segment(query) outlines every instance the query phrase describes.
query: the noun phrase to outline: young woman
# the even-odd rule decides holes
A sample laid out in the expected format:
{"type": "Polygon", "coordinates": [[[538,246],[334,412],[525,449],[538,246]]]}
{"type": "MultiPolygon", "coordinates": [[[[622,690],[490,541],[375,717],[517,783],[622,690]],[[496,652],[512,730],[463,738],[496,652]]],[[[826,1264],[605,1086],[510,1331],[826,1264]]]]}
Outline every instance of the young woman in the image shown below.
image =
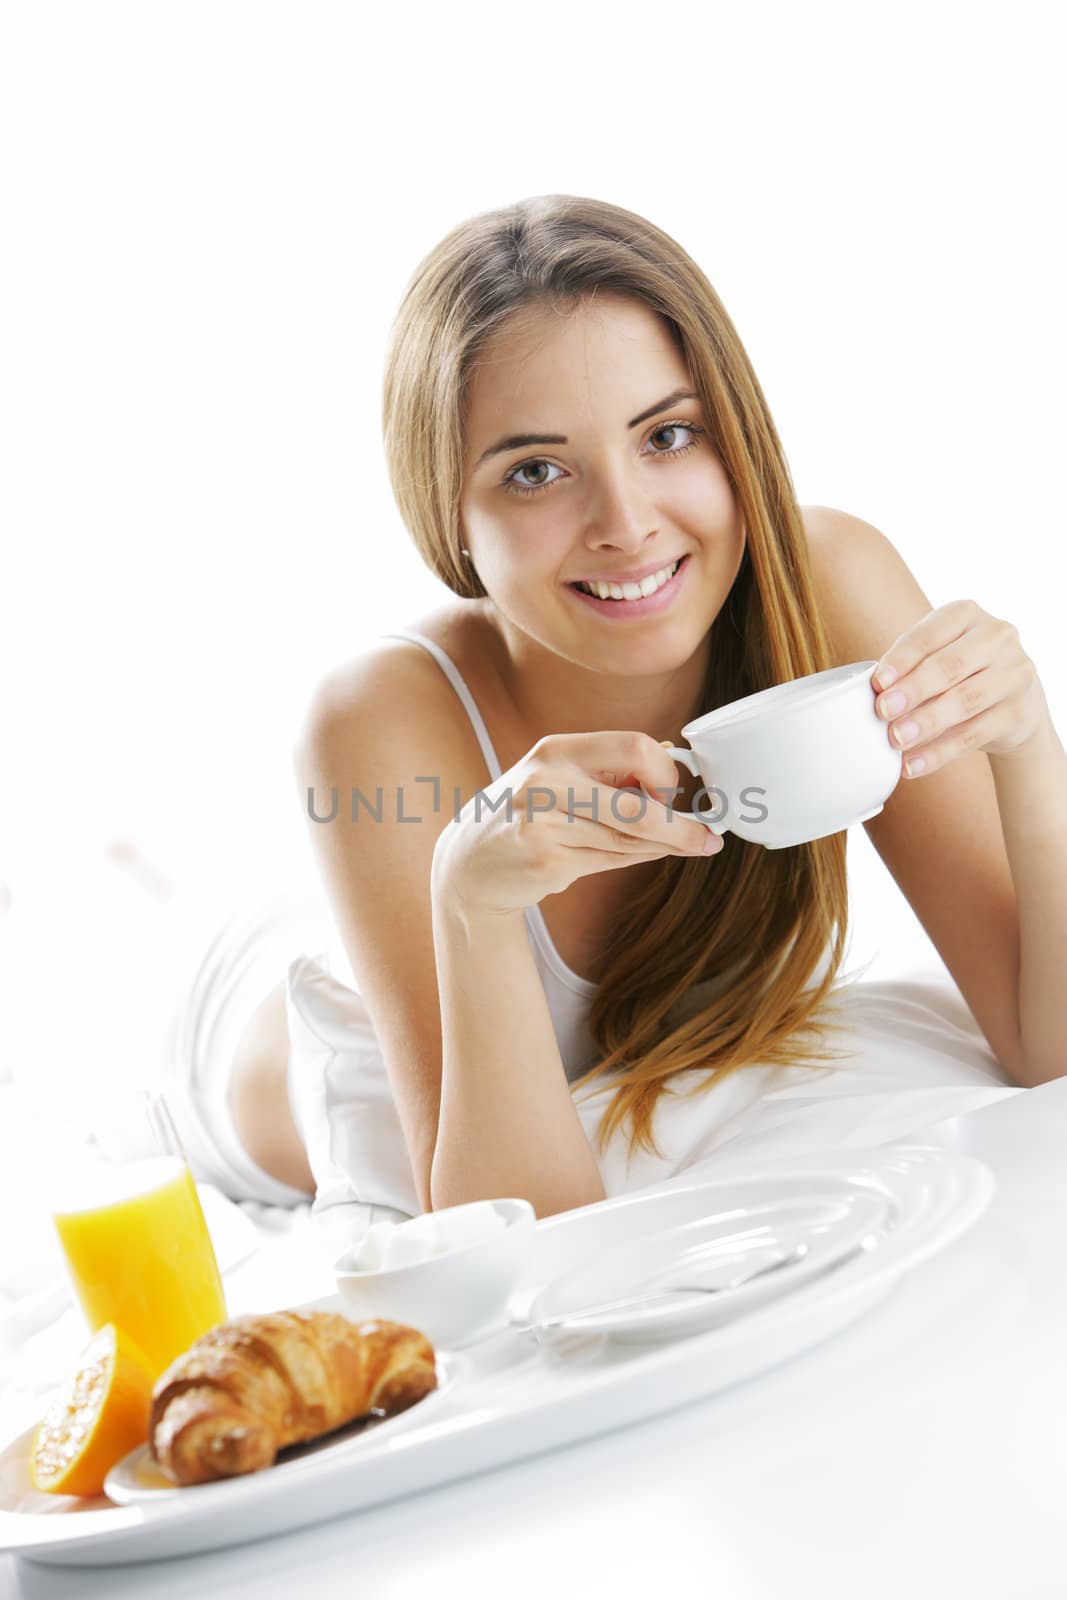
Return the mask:
{"type": "MultiPolygon", "coordinates": [[[[575,1109],[574,1089],[595,1082],[613,1089],[599,1138],[624,1129],[631,1146],[651,1146],[657,1102],[696,1067],[707,1093],[746,1066],[831,1060],[825,1018],[847,942],[846,834],[781,851],[714,835],[686,816],[698,784],[664,750],[698,714],[762,688],[846,662],[877,658],[876,709],[905,755],[904,779],[866,831],[925,927],[1010,1083],[1033,1085],[1066,1071],[1067,1011],[1057,952],[1067,940],[1067,760],[1017,630],[966,599],[934,609],[888,538],[854,515],[797,505],[783,452],[759,384],[732,323],[703,273],[676,242],[642,217],[597,200],[547,195],[477,216],[454,229],[416,270],[397,315],[384,380],[384,439],[396,502],[422,557],[454,597],[405,632],[378,639],[318,687],[297,749],[296,776],[336,927],[377,1036],[422,1209],[499,1194],[527,1196],[541,1217],[604,1197],[597,1156],[575,1109]]],[[[289,1108],[284,983],[257,1008],[235,1053],[229,1103],[244,1152],[295,1194],[316,1184],[289,1108]]]]}

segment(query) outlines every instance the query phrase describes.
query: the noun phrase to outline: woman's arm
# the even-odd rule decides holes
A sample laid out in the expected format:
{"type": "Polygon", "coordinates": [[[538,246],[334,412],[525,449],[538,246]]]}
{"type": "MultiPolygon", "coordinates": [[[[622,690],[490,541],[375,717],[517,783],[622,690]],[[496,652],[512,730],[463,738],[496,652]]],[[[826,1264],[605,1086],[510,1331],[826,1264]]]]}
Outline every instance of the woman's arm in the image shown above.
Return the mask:
{"type": "Polygon", "coordinates": [[[723,842],[702,824],[669,811],[657,795],[674,789],[677,772],[670,754],[643,732],[606,731],[545,737],[485,791],[488,816],[476,797],[438,837],[431,870],[432,919],[442,1022],[441,1101],[430,1183],[434,1207],[485,1197],[520,1195],[530,1200],[540,1216],[593,1203],[606,1196],[599,1170],[570,1093],[546,1000],[525,930],[525,910],[582,877],[668,856],[719,853],[723,842]]]}
{"type": "Polygon", "coordinates": [[[995,1054],[1015,1082],[1028,1087],[1067,1073],[1067,989],[1055,959],[1067,929],[1067,766],[1034,664],[1023,651],[1016,628],[966,600],[935,609],[887,536],[860,519],[832,508],[810,506],[803,511],[819,599],[839,663],[874,658],[875,707],[904,758],[903,780],[866,831],[945,962],[995,1054]],[[917,730],[901,746],[899,730],[912,721],[917,730]]]}
{"type": "Polygon", "coordinates": [[[605,1199],[605,1188],[569,1089],[545,995],[530,948],[522,912],[482,916],[466,912],[442,884],[432,889],[433,931],[442,1021],[442,1084],[437,1139],[430,1179],[431,1206],[437,1209],[488,1196],[518,1195],[529,1200],[540,1218],[605,1199]]]}
{"type": "Polygon", "coordinates": [[[1010,1068],[1018,1083],[1030,1087],[1067,1073],[1067,987],[1063,983],[1061,954],[1067,930],[1067,759],[1057,736],[1033,662],[1024,654],[1016,627],[968,600],[953,602],[928,613],[901,636],[884,655],[873,675],[878,711],[891,725],[890,739],[904,750],[904,777],[918,783],[965,754],[984,750],[990,763],[1006,853],[1015,895],[1018,960],[1014,979],[1018,1049],[1010,1068]]]}
{"type": "Polygon", "coordinates": [[[1019,1025],[1022,1053],[1016,1077],[1027,1088],[1067,1074],[1067,984],[1064,977],[1064,953],[1067,948],[1067,756],[1050,718],[1033,740],[1007,755],[989,755],[1018,908],[1020,948],[1019,977],[1019,1025]]]}

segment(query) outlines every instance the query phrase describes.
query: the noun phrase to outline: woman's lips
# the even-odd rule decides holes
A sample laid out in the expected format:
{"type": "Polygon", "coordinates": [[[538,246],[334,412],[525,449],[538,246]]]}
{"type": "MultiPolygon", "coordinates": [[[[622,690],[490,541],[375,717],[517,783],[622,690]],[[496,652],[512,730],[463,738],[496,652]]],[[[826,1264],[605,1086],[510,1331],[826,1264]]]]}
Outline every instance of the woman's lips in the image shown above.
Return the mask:
{"type": "Polygon", "coordinates": [[[681,588],[688,568],[689,555],[682,558],[672,578],[651,595],[637,600],[602,600],[573,585],[566,586],[578,600],[598,613],[618,621],[639,619],[662,611],[670,605],[681,588]]]}

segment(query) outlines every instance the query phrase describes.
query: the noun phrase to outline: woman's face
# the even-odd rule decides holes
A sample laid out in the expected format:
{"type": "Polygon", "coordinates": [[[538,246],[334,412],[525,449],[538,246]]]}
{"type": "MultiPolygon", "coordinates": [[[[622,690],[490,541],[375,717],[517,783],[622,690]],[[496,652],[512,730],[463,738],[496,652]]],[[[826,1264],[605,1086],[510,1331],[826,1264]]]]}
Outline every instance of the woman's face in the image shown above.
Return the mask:
{"type": "Polygon", "coordinates": [[[564,315],[538,305],[515,315],[495,337],[470,378],[464,446],[464,480],[459,509],[463,540],[493,605],[518,628],[558,654],[605,671],[652,673],[677,667],[697,650],[729,593],[744,553],[744,528],[727,475],[711,444],[689,372],[665,324],[642,303],[614,294],[583,301],[564,315]],[[581,580],[643,579],[685,559],[670,587],[646,610],[609,600],[591,604],[574,590],[581,580]]]}

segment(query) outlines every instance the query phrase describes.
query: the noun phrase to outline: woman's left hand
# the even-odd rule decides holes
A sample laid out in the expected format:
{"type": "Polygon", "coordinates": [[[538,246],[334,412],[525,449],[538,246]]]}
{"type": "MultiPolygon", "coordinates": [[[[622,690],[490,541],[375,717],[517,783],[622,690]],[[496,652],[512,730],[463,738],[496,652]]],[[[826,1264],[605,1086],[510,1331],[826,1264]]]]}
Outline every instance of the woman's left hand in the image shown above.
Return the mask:
{"type": "Polygon", "coordinates": [[[903,774],[912,777],[936,771],[963,754],[982,750],[993,756],[1012,756],[1050,727],[1050,712],[1033,663],[1022,649],[1017,629],[1008,622],[991,616],[973,601],[959,600],[937,608],[900,636],[882,657],[872,676],[872,688],[877,693],[876,710],[890,725],[888,734],[894,747],[904,751],[903,774]]]}

